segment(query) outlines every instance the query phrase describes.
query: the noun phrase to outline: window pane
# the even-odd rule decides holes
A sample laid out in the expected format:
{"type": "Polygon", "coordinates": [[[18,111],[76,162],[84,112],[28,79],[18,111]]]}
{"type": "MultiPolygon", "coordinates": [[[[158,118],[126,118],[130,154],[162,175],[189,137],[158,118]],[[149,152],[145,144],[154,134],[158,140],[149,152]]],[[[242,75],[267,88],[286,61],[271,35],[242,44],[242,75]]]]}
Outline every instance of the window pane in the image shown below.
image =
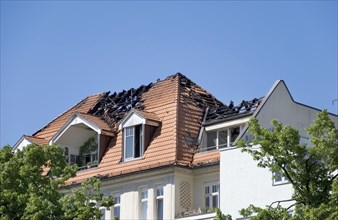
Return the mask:
{"type": "Polygon", "coordinates": [[[207,145],[208,149],[210,147],[215,147],[216,145],[217,135],[216,131],[212,132],[208,132],[207,135],[207,145]]]}
{"type": "Polygon", "coordinates": [[[209,186],[206,186],[205,189],[205,194],[209,194],[210,193],[209,190],[209,186]]]}
{"type": "Polygon", "coordinates": [[[205,197],[205,207],[208,208],[210,207],[210,201],[209,197],[205,197]]]}
{"type": "Polygon", "coordinates": [[[227,144],[227,138],[228,134],[227,130],[222,130],[218,132],[219,137],[218,135],[219,141],[218,139],[219,143],[218,141],[219,146],[226,146],[227,144]]]}
{"type": "Polygon", "coordinates": [[[141,143],[142,141],[141,136],[142,130],[142,126],[136,126],[135,129],[135,135],[134,139],[135,137],[134,152],[134,158],[140,157],[141,155],[141,143]]]}
{"type": "Polygon", "coordinates": [[[212,187],[212,191],[213,193],[218,192],[218,185],[213,185],[212,187]]]}
{"type": "Polygon", "coordinates": [[[218,195],[214,195],[213,197],[212,195],[212,207],[214,208],[218,207],[218,195]]]}
{"type": "Polygon", "coordinates": [[[76,162],[76,155],[71,154],[70,157],[70,164],[75,164],[76,162]]]}
{"type": "Polygon", "coordinates": [[[155,195],[159,196],[163,196],[163,188],[159,188],[158,190],[157,188],[157,194],[155,195]]]}
{"type": "Polygon", "coordinates": [[[147,218],[147,212],[148,206],[148,202],[141,202],[141,216],[140,216],[142,220],[148,219],[147,218]]]}
{"type": "Polygon", "coordinates": [[[231,143],[233,143],[236,139],[238,136],[240,132],[240,128],[238,127],[233,127],[235,128],[230,128],[231,134],[231,143]]]}
{"type": "Polygon", "coordinates": [[[141,194],[141,199],[147,199],[148,197],[148,191],[142,191],[141,194]]]}
{"type": "Polygon", "coordinates": [[[281,175],[279,171],[275,171],[275,182],[279,182],[283,180],[282,179],[281,175]]]}
{"type": "Polygon", "coordinates": [[[159,220],[163,220],[163,199],[157,199],[157,219],[159,220]]]}
{"type": "Polygon", "coordinates": [[[106,219],[105,214],[105,210],[107,209],[103,208],[100,208],[100,211],[102,215],[101,214],[100,220],[105,220],[106,219]]]}
{"type": "Polygon", "coordinates": [[[114,197],[115,205],[119,205],[120,203],[120,196],[116,196],[114,197]]]}
{"type": "Polygon", "coordinates": [[[129,158],[133,157],[133,136],[128,136],[130,137],[126,137],[125,142],[126,140],[125,147],[125,158],[129,158]]]}
{"type": "Polygon", "coordinates": [[[118,206],[119,207],[114,207],[114,217],[118,217],[120,220],[120,207],[118,206]]]}

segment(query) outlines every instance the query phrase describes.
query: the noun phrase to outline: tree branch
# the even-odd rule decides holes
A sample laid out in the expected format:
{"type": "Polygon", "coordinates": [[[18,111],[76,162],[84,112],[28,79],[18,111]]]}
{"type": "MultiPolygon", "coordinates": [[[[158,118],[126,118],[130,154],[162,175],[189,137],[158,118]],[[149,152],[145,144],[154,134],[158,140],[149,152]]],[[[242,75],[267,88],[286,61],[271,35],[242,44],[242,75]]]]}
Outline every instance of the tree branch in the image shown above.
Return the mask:
{"type": "Polygon", "coordinates": [[[270,204],[269,208],[271,208],[273,204],[278,203],[277,205],[278,205],[283,202],[285,202],[296,201],[293,199],[289,199],[285,200],[281,200],[275,201],[270,204]]]}

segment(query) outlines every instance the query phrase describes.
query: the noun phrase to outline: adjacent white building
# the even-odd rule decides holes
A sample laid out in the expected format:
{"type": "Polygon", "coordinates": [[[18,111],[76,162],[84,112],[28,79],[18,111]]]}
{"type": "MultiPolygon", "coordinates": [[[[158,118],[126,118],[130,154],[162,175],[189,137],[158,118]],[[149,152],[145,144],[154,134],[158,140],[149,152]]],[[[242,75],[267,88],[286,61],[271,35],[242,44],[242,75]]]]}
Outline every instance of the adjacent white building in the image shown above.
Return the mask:
{"type": "MultiPolygon", "coordinates": [[[[292,187],[285,178],[279,178],[273,179],[273,174],[267,169],[257,167],[257,161],[253,160],[251,155],[241,152],[241,150],[235,146],[221,149],[220,176],[221,197],[220,208],[225,213],[231,214],[234,218],[242,219],[238,211],[243,208],[247,207],[251,204],[262,207],[272,204],[277,201],[287,200],[291,199],[293,191],[292,187]]],[[[256,117],[261,125],[266,128],[272,128],[271,120],[276,119],[285,125],[287,124],[300,130],[301,140],[305,143],[309,143],[309,137],[305,130],[313,122],[320,110],[314,108],[294,101],[284,81],[277,81],[270,90],[254,113],[252,117],[256,117]]],[[[237,139],[243,138],[244,140],[249,141],[253,138],[248,133],[245,126],[237,139]]],[[[330,114],[331,118],[338,128],[338,119],[337,115],[330,114]]],[[[292,202],[282,202],[281,205],[286,208],[293,204],[292,202]]],[[[258,151],[260,146],[254,146],[258,151]]]]}

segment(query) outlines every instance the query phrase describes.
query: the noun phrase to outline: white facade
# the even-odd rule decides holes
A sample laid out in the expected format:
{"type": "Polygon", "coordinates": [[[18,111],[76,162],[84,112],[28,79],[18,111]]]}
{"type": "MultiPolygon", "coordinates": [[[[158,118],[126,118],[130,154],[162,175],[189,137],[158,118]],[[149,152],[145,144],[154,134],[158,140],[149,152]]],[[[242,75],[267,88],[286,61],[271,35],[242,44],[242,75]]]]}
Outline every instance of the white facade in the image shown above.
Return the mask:
{"type": "MultiPolygon", "coordinates": [[[[223,213],[230,214],[235,219],[240,217],[239,210],[243,208],[247,208],[250,204],[261,207],[263,207],[279,200],[287,200],[291,198],[293,192],[291,184],[283,184],[277,185],[273,183],[272,173],[267,169],[257,167],[257,161],[253,160],[251,155],[247,153],[242,153],[240,149],[235,148],[232,148],[221,151],[221,170],[220,174],[221,184],[221,200],[220,207],[223,213]]],[[[280,205],[287,207],[291,204],[287,202],[280,205]]]]}
{"type": "MultiPolygon", "coordinates": [[[[163,205],[163,219],[175,219],[181,213],[188,211],[197,211],[205,208],[205,194],[204,190],[205,186],[211,183],[219,184],[219,166],[215,165],[194,170],[175,167],[169,167],[132,175],[128,175],[114,179],[103,181],[101,189],[105,195],[120,196],[120,202],[118,205],[120,212],[119,219],[143,219],[145,209],[147,219],[160,219],[158,211],[159,202],[158,199],[162,199],[163,205]],[[163,189],[163,196],[157,196],[157,189],[163,189]],[[147,194],[145,199],[144,192],[147,194]]],[[[177,219],[185,220],[188,219],[213,219],[216,213],[207,213],[207,214],[190,217],[178,217],[177,219]]],[[[105,220],[113,219],[117,215],[114,211],[114,206],[109,210],[102,210],[105,214],[105,220]]]]}
{"type": "MultiPolygon", "coordinates": [[[[257,161],[253,160],[250,154],[241,152],[241,150],[235,147],[225,148],[221,150],[220,174],[221,200],[220,207],[223,213],[232,215],[233,219],[240,218],[239,209],[246,208],[251,204],[261,207],[268,206],[277,201],[286,200],[291,199],[293,192],[292,185],[282,181],[278,184],[274,183],[273,179],[273,175],[268,169],[257,167],[257,161]]],[[[300,130],[301,141],[309,143],[309,137],[306,133],[305,129],[313,122],[319,112],[317,109],[295,102],[289,92],[283,81],[277,81],[264,99],[256,111],[253,116],[257,118],[262,127],[271,128],[271,120],[276,119],[285,125],[289,125],[300,130]]],[[[251,140],[245,129],[238,139],[251,140]]],[[[338,125],[338,117],[334,115],[330,115],[331,119],[338,125]]],[[[291,202],[284,202],[279,204],[287,208],[293,203],[291,202]]],[[[258,151],[260,146],[255,146],[258,151]]]]}

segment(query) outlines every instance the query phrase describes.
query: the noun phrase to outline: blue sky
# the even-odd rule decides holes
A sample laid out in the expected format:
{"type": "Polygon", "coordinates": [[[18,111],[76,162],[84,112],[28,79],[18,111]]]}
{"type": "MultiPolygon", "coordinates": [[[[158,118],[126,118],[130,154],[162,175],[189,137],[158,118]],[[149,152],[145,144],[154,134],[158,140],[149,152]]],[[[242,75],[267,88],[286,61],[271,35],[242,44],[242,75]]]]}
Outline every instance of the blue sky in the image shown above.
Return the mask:
{"type": "Polygon", "coordinates": [[[321,109],[325,108],[334,113],[338,113],[338,101],[332,106],[332,100],[338,98],[337,49],[337,1],[168,1],[162,2],[148,1],[1,1],[1,125],[0,146],[7,144],[14,145],[23,134],[32,134],[60,114],[82,99],[89,95],[105,91],[120,91],[152,82],[180,71],[222,101],[228,103],[232,100],[237,103],[244,99],[264,96],[276,80],[283,78],[296,101],[321,109]]]}

